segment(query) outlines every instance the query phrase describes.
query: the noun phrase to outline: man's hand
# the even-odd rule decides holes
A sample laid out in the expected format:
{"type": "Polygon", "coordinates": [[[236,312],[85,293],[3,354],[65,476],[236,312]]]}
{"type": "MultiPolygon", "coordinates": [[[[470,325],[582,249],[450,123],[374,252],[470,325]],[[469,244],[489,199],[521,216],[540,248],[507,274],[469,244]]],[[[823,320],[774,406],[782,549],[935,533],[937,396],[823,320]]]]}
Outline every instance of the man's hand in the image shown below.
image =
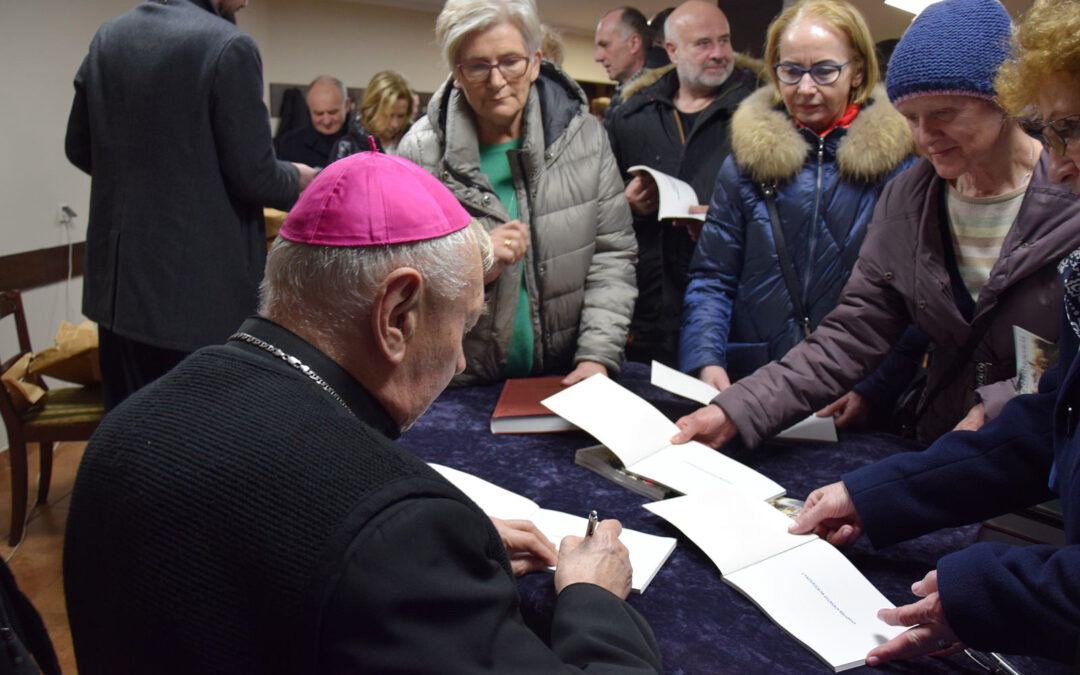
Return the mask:
{"type": "Polygon", "coordinates": [[[319,171],[303,163],[292,162],[293,166],[298,170],[298,175],[299,191],[303,191],[307,187],[318,172],[319,171]]]}
{"type": "Polygon", "coordinates": [[[581,381],[595,374],[599,373],[607,375],[607,368],[598,362],[588,361],[582,361],[577,364],[574,370],[561,380],[562,386],[569,386],[581,381]]]}
{"type": "Polygon", "coordinates": [[[838,547],[852,542],[862,534],[863,526],[845,485],[841,481],[818,489],[810,494],[797,521],[789,527],[789,532],[796,534],[814,533],[838,547]]]}
{"type": "Polygon", "coordinates": [[[507,551],[515,576],[522,576],[528,573],[543,570],[558,563],[558,554],[554,544],[543,535],[530,520],[503,520],[491,517],[494,524],[507,551]]]}
{"type": "Polygon", "coordinates": [[[497,278],[505,267],[515,264],[523,258],[530,243],[530,237],[528,227],[519,220],[514,220],[494,228],[489,233],[493,249],[494,263],[484,279],[485,284],[489,283],[497,278]]]}
{"type": "MultiPolygon", "coordinates": [[[[689,218],[677,218],[671,220],[672,225],[687,228],[687,232],[693,242],[697,242],[704,226],[704,222],[700,220],[689,218]]],[[[707,214],[709,206],[705,205],[689,205],[688,212],[692,214],[707,214]]]]}
{"type": "Polygon", "coordinates": [[[591,536],[587,538],[568,536],[563,539],[560,545],[558,566],[555,573],[555,585],[556,593],[575,583],[591,583],[601,586],[624,600],[632,589],[632,570],[627,549],[618,538],[622,528],[618,520],[609,519],[600,522],[591,536]]]}
{"type": "Polygon", "coordinates": [[[982,427],[986,421],[986,413],[984,404],[980,402],[971,408],[965,417],[954,427],[953,431],[975,431],[982,427]]]}
{"type": "Polygon", "coordinates": [[[907,659],[926,654],[947,654],[965,648],[946,621],[937,588],[936,570],[929,572],[923,580],[912,585],[912,592],[923,599],[914,603],[892,609],[883,609],[878,612],[878,618],[892,626],[914,626],[907,631],[870,651],[865,662],[872,667],[888,661],[907,659]]]}
{"type": "Polygon", "coordinates": [[[734,437],[738,431],[735,424],[730,420],[719,406],[709,404],[689,415],[682,417],[675,423],[680,430],[670,441],[674,444],[680,444],[695,440],[714,448],[719,448],[734,437]]]}
{"type": "Polygon", "coordinates": [[[833,417],[836,428],[843,429],[852,426],[864,425],[870,413],[870,407],[866,402],[864,397],[853,389],[816,413],[818,417],[833,417]]]}
{"type": "Polygon", "coordinates": [[[626,187],[624,193],[632,211],[639,215],[646,215],[656,212],[658,208],[659,198],[658,189],[653,178],[646,173],[638,172],[626,187]]]}
{"type": "Polygon", "coordinates": [[[727,389],[731,384],[729,377],[724,368],[718,365],[707,365],[700,370],[698,376],[699,379],[720,391],[727,389]]]}

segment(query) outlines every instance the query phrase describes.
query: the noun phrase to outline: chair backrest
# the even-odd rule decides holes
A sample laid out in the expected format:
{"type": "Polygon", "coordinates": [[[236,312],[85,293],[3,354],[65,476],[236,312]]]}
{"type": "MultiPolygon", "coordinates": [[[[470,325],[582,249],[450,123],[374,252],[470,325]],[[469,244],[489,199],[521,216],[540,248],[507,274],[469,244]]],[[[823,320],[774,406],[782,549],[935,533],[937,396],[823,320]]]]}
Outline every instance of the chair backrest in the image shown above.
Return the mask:
{"type": "Polygon", "coordinates": [[[0,320],[13,315],[17,333],[19,350],[14,356],[0,363],[0,373],[4,372],[21,357],[25,354],[32,351],[26,320],[21,299],[21,292],[17,290],[0,291],[0,320]]]}

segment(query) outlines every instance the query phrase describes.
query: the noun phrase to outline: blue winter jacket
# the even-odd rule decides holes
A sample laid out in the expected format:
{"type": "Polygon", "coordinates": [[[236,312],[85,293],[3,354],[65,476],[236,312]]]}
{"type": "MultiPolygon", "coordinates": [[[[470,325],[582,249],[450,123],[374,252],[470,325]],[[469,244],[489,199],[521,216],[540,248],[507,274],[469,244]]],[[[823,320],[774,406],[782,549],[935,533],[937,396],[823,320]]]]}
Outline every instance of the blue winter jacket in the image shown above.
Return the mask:
{"type": "Polygon", "coordinates": [[[891,106],[880,87],[847,129],[838,127],[822,138],[795,125],[782,105],[772,104],[773,88],[762,88],[742,103],[732,119],[732,152],[720,169],[706,221],[691,263],[680,341],[680,369],[691,373],[707,365],[723,365],[733,381],[784,354],[804,337],[780,269],[763,186],[776,186],[776,203],[782,232],[811,329],[834,308],[857,257],[876,202],[886,181],[914,161],[910,132],[905,121],[891,106]]]}

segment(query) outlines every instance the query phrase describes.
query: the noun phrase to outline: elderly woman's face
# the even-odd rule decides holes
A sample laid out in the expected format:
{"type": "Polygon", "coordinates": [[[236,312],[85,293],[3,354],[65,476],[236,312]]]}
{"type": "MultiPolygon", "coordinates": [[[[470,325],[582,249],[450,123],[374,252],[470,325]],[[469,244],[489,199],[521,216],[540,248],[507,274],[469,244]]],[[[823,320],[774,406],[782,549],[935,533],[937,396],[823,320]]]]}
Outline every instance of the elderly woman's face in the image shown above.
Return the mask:
{"type": "Polygon", "coordinates": [[[466,36],[462,41],[458,53],[458,62],[454,72],[455,81],[462,90],[470,106],[482,122],[501,128],[509,128],[518,120],[525,105],[532,82],[538,77],[540,65],[540,53],[528,54],[519,30],[511,24],[504,22],[466,36]],[[475,72],[480,64],[491,66],[501,63],[501,67],[491,67],[485,78],[467,77],[468,73],[475,72]],[[529,59],[522,73],[515,77],[513,72],[515,61],[520,64],[520,59],[529,59]]]}
{"type": "Polygon", "coordinates": [[[1050,149],[1050,167],[1049,176],[1054,182],[1069,185],[1074,194],[1080,197],[1080,74],[1060,72],[1053,75],[1044,82],[1039,90],[1038,105],[1039,118],[1050,123],[1053,130],[1065,145],[1064,154],[1050,149]]]}
{"type": "Polygon", "coordinates": [[[902,101],[894,107],[907,119],[918,148],[932,163],[938,175],[947,180],[955,179],[983,166],[1009,159],[993,154],[995,143],[1010,124],[1001,109],[985,99],[961,95],[924,95],[902,101]]]}
{"type": "MultiPolygon", "coordinates": [[[[843,115],[850,100],[851,90],[861,84],[863,77],[863,64],[856,59],[847,39],[843,34],[812,16],[792,24],[781,38],[779,49],[779,67],[792,66],[809,70],[819,65],[816,71],[803,73],[795,84],[779,83],[781,96],[789,113],[797,120],[817,133],[825,131],[843,115]],[[837,77],[834,66],[842,66],[837,77]],[[821,80],[830,83],[821,85],[814,76],[821,80]]],[[[793,74],[797,68],[787,68],[793,74]]]]}

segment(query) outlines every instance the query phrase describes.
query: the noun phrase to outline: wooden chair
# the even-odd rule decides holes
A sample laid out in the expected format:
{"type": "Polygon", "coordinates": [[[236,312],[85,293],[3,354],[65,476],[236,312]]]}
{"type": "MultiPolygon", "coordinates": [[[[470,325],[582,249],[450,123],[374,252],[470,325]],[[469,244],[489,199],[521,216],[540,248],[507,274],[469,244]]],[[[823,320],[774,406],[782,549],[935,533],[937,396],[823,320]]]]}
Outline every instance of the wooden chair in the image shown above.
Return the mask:
{"type": "MultiPolygon", "coordinates": [[[[104,414],[100,385],[48,390],[44,398],[24,412],[18,412],[7,389],[0,385],[0,408],[8,436],[12,492],[12,508],[9,544],[15,546],[22,537],[26,518],[28,490],[27,443],[38,443],[40,450],[40,464],[37,504],[46,504],[51,477],[53,444],[57,442],[87,440],[104,414]]],[[[13,315],[18,339],[19,352],[14,357],[0,363],[0,372],[6,372],[21,356],[32,351],[20,291],[2,291],[0,295],[0,319],[13,315]]],[[[40,380],[33,383],[46,389],[44,382],[40,380]]]]}

